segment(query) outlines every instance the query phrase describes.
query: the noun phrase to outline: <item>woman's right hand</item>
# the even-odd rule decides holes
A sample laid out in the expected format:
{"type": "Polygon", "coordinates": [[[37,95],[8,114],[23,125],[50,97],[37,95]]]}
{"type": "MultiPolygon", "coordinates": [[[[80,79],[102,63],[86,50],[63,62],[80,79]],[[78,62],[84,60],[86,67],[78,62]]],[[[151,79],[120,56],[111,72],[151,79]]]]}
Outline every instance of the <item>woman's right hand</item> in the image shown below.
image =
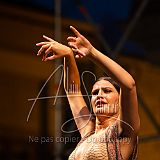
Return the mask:
{"type": "Polygon", "coordinates": [[[91,52],[92,47],[93,47],[89,41],[82,35],[72,26],[70,26],[70,29],[74,32],[75,36],[75,37],[72,36],[67,38],[68,42],[68,44],[72,49],[74,52],[76,58],[82,58],[90,54],[91,52]]]}
{"type": "Polygon", "coordinates": [[[68,47],[44,35],[43,34],[43,38],[47,41],[45,41],[35,44],[40,47],[41,47],[38,52],[37,56],[43,55],[42,56],[42,61],[45,61],[57,59],[63,57],[69,56],[69,55],[73,54],[72,50],[68,47]]]}

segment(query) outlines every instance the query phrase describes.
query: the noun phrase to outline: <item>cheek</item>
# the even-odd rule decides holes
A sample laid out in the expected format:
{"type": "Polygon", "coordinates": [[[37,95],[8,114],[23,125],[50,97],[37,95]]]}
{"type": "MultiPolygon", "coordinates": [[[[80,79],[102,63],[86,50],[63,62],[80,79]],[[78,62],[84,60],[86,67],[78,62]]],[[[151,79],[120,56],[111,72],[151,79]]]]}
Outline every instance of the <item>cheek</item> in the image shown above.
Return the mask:
{"type": "Polygon", "coordinates": [[[109,103],[114,103],[115,104],[119,102],[119,96],[116,94],[108,94],[110,95],[106,95],[108,96],[106,97],[109,103]]]}
{"type": "Polygon", "coordinates": [[[111,111],[113,111],[113,113],[117,113],[119,110],[119,96],[115,95],[111,97],[110,102],[109,102],[111,106],[110,107],[111,111]]]}

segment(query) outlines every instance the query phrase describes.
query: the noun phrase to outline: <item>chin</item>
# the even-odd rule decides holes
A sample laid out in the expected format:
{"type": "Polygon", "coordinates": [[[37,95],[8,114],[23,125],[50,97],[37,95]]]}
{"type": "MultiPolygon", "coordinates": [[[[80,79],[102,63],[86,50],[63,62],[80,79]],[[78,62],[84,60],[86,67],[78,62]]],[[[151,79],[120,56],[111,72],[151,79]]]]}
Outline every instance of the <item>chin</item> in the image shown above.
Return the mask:
{"type": "Polygon", "coordinates": [[[116,112],[111,111],[113,112],[110,111],[110,112],[104,110],[100,108],[95,110],[97,111],[95,112],[94,112],[96,116],[97,117],[101,116],[100,117],[108,118],[116,115],[118,113],[116,112]]]}

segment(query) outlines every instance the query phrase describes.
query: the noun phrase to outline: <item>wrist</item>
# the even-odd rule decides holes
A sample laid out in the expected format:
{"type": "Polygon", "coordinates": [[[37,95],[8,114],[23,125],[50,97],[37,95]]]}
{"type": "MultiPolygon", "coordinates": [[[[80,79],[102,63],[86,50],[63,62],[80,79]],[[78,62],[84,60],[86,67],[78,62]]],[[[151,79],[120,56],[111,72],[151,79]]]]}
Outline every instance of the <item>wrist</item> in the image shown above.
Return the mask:
{"type": "Polygon", "coordinates": [[[66,53],[65,57],[71,58],[70,57],[74,56],[74,54],[71,48],[68,47],[68,51],[67,49],[66,53]]]}
{"type": "Polygon", "coordinates": [[[71,48],[68,47],[68,49],[65,56],[69,61],[70,58],[70,60],[74,58],[74,54],[71,48]]]}
{"type": "Polygon", "coordinates": [[[96,50],[92,45],[90,49],[89,56],[88,57],[92,59],[93,58],[95,58],[96,54],[96,50]]]}

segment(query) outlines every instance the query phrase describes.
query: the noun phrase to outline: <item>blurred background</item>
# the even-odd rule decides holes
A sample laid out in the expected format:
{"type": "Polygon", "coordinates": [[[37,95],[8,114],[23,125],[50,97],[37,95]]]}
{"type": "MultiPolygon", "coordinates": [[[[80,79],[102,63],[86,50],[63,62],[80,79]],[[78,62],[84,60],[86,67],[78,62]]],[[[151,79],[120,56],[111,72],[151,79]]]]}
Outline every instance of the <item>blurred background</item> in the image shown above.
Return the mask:
{"type": "MultiPolygon", "coordinates": [[[[136,81],[138,94],[139,106],[139,110],[141,121],[141,129],[139,135],[139,160],[160,160],[160,155],[159,151],[160,143],[160,54],[160,0],[93,0],[42,0],[1,0],[0,5],[0,53],[1,57],[0,68],[0,96],[1,100],[0,111],[0,160],[41,160],[45,159],[50,160],[66,160],[80,139],[78,131],[72,132],[76,129],[63,88],[62,73],[62,68],[63,60],[44,63],[41,58],[36,56],[38,49],[35,44],[43,40],[42,35],[44,34],[64,44],[67,44],[66,38],[72,34],[69,28],[70,24],[74,26],[84,35],[89,39],[94,46],[105,54],[112,58],[130,72],[136,81]],[[35,99],[43,96],[46,98],[35,99]],[[55,98],[55,95],[63,96],[55,98]]],[[[97,77],[103,74],[99,67],[87,60],[82,61],[77,61],[81,76],[84,72],[84,81],[87,87],[87,91],[90,92],[94,77],[88,72],[93,72],[97,77]]],[[[83,86],[83,92],[86,92],[83,86]]]]}

